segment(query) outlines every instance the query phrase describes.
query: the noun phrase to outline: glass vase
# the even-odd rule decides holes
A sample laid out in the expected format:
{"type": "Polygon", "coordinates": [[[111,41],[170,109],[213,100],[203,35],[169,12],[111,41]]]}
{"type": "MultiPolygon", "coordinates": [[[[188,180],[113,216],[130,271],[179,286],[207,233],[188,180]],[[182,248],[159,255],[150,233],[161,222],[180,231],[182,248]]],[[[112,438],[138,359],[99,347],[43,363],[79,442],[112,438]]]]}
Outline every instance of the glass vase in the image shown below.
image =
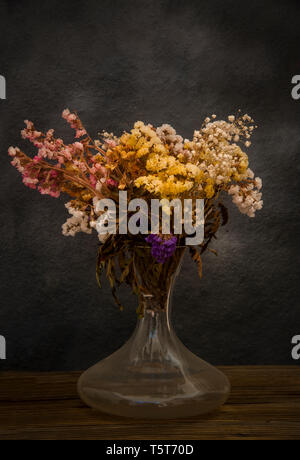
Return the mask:
{"type": "Polygon", "coordinates": [[[184,346],[177,336],[171,324],[171,311],[170,298],[175,279],[182,261],[184,250],[179,248],[165,264],[152,264],[152,255],[145,250],[135,255],[134,268],[137,274],[141,288],[139,314],[136,328],[130,339],[118,350],[83,373],[78,382],[78,389],[81,399],[89,406],[103,412],[120,416],[155,419],[189,417],[210,412],[222,405],[230,394],[230,385],[226,376],[217,369],[199,358],[184,346]]]}

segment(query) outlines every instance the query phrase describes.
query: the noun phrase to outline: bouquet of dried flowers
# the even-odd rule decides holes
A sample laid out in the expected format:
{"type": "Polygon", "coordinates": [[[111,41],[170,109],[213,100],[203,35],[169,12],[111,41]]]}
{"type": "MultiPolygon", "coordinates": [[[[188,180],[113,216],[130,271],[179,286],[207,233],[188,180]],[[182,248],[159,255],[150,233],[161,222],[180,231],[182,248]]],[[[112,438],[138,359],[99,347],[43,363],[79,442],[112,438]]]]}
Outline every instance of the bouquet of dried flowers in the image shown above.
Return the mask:
{"type": "MultiPolygon", "coordinates": [[[[221,225],[225,225],[228,219],[227,210],[221,200],[221,191],[229,194],[242,213],[254,218],[256,211],[262,208],[261,192],[262,182],[249,168],[248,157],[243,148],[251,145],[250,138],[256,127],[251,117],[246,115],[229,116],[227,121],[217,121],[215,115],[205,119],[200,130],[195,131],[192,140],[184,139],[168,124],[157,127],[138,121],[130,132],[124,132],[119,138],[112,133],[103,132],[98,140],[93,140],[87,133],[78,115],[66,109],[62,115],[75,131],[75,141],[67,146],[61,138],[56,138],[52,129],[45,134],[37,130],[32,122],[25,120],[26,127],[21,133],[23,138],[29,140],[37,149],[37,154],[31,158],[16,147],[9,147],[9,154],[12,158],[11,162],[22,175],[23,183],[28,187],[57,198],[63,192],[71,198],[65,205],[71,217],[62,225],[63,234],[73,236],[79,232],[92,233],[93,229],[99,232],[100,244],[97,261],[97,277],[99,284],[102,271],[106,270],[115,300],[121,306],[116,294],[116,287],[124,282],[130,285],[134,292],[140,296],[146,288],[139,280],[135,269],[137,261],[143,261],[148,277],[152,277],[158,286],[162,282],[167,282],[168,267],[177,258],[176,250],[185,247],[185,231],[178,234],[171,228],[169,234],[161,234],[161,219],[157,231],[154,235],[150,230],[148,235],[103,231],[110,212],[98,209],[99,200],[112,199],[118,208],[119,191],[127,191],[127,201],[140,197],[148,202],[155,198],[161,200],[163,212],[171,215],[174,210],[164,200],[204,199],[204,238],[200,245],[189,247],[192,258],[198,265],[200,277],[202,272],[201,254],[206,250],[221,225]]],[[[116,228],[121,225],[120,218],[115,214],[116,228]]]]}

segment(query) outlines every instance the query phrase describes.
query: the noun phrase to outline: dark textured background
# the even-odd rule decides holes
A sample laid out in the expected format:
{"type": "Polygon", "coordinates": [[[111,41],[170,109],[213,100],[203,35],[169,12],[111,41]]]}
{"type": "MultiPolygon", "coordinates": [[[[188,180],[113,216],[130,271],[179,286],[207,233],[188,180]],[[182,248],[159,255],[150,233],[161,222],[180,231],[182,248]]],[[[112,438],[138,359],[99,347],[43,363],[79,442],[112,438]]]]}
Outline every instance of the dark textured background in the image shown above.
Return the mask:
{"type": "Polygon", "coordinates": [[[72,133],[59,117],[65,107],[77,110],[93,137],[104,128],[119,133],[140,119],[155,124],[169,122],[187,138],[199,127],[204,117],[212,113],[223,117],[239,108],[253,116],[259,125],[250,152],[251,166],[264,181],[264,208],[253,221],[242,215],[230,205],[231,223],[221,231],[215,246],[219,253],[218,258],[209,253],[204,256],[204,278],[200,283],[195,268],[187,257],[175,294],[174,323],[179,336],[190,349],[215,364],[292,364],[290,337],[300,333],[299,282],[299,126],[300,102],[291,98],[291,77],[300,73],[300,1],[225,1],[159,0],[19,1],[0,1],[0,73],[7,78],[7,101],[0,101],[1,173],[0,177],[1,221],[1,287],[0,332],[7,339],[7,361],[0,361],[0,366],[7,369],[56,370],[85,368],[119,347],[131,335],[135,322],[135,299],[126,291],[123,298],[127,308],[122,314],[114,305],[107,284],[102,291],[98,290],[94,276],[97,237],[82,234],[71,239],[61,236],[61,226],[68,216],[62,201],[43,196],[24,187],[16,170],[10,166],[6,152],[9,145],[18,145],[30,152],[31,146],[18,139],[25,118],[33,119],[40,129],[54,128],[69,140],[72,133]]]}

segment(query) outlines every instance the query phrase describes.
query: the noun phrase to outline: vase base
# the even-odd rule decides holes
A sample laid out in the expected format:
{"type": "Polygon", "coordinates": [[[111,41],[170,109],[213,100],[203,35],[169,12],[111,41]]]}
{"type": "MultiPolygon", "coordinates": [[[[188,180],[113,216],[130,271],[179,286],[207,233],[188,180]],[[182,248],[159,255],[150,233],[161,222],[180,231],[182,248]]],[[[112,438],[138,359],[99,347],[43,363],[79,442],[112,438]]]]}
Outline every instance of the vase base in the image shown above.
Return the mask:
{"type": "MultiPolygon", "coordinates": [[[[81,398],[86,404],[96,410],[113,415],[125,417],[145,419],[167,419],[182,418],[206,414],[212,412],[225,403],[230,393],[230,385],[226,376],[216,369],[208,365],[211,372],[212,368],[215,372],[213,380],[213,383],[206,380],[204,385],[203,375],[199,376],[194,375],[191,381],[199,383],[192,394],[190,390],[184,395],[174,395],[170,390],[170,380],[163,382],[161,379],[158,386],[158,382],[146,383],[140,378],[138,387],[134,381],[132,382],[113,384],[108,388],[103,388],[103,381],[91,377],[93,373],[92,368],[84,373],[79,380],[78,385],[78,391],[81,398]],[[219,387],[219,391],[213,389],[213,385],[219,387]],[[159,389],[156,393],[155,388],[159,389]],[[165,390],[164,394],[161,389],[165,390]]],[[[172,378],[171,389],[182,387],[182,381],[177,381],[172,378]]]]}

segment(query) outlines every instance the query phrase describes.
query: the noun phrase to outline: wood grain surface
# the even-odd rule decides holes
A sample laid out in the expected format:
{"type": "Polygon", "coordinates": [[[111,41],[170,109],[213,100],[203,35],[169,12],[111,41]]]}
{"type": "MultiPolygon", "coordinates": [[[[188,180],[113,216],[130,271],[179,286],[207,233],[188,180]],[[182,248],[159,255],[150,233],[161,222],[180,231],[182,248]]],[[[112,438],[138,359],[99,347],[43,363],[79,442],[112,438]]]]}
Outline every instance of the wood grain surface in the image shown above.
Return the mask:
{"type": "Polygon", "coordinates": [[[71,439],[138,440],[152,440],[253,439],[300,439],[300,366],[282,366],[276,367],[264,366],[221,367],[221,370],[227,374],[232,384],[232,393],[228,403],[216,412],[205,416],[171,420],[138,420],[116,417],[97,412],[87,407],[79,400],[76,390],[76,383],[80,372],[62,373],[28,373],[6,372],[0,374],[0,440],[18,439],[49,440],[71,439]]]}

